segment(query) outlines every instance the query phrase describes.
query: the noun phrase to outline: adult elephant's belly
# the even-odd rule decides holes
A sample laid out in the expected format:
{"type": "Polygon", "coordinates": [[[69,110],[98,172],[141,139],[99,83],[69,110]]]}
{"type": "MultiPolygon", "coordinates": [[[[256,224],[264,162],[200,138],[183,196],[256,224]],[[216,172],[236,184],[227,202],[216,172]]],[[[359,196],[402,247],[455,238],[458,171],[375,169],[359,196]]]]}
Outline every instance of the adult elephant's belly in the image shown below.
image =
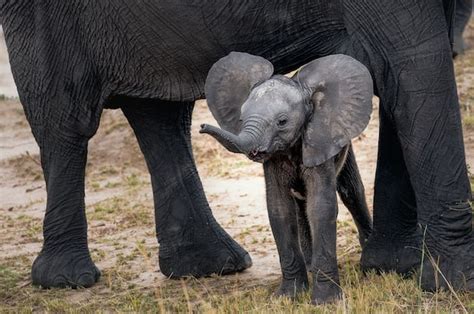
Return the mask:
{"type": "Polygon", "coordinates": [[[323,6],[317,1],[306,4],[302,2],[290,4],[283,0],[280,4],[270,1],[228,1],[198,1],[194,2],[174,0],[132,3],[115,0],[119,15],[107,16],[99,30],[112,47],[99,47],[99,61],[107,76],[105,81],[110,82],[110,89],[112,94],[180,101],[191,101],[204,97],[204,84],[207,73],[213,63],[231,51],[247,52],[267,58],[274,63],[276,72],[285,72],[296,68],[317,57],[333,53],[345,38],[345,30],[340,8],[323,6]]]}
{"type": "Polygon", "coordinates": [[[204,97],[204,83],[208,70],[217,59],[227,53],[216,41],[204,20],[199,6],[177,1],[143,1],[130,3],[126,1],[114,1],[120,14],[107,17],[98,31],[107,39],[106,45],[98,47],[97,58],[105,76],[105,80],[109,85],[111,94],[145,98],[155,98],[174,101],[191,101],[204,97]]]}

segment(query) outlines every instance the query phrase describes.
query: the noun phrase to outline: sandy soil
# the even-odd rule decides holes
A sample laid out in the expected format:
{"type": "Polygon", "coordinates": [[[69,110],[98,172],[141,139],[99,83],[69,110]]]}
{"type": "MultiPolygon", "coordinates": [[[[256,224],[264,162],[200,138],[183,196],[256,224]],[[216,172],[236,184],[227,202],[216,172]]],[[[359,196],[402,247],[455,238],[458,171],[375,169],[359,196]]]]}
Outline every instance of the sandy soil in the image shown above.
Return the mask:
{"type": "MultiPolygon", "coordinates": [[[[131,283],[141,286],[159,286],[167,279],[159,273],[156,256],[158,246],[155,238],[151,190],[145,164],[130,127],[119,110],[104,112],[99,132],[90,142],[87,176],[86,202],[89,225],[90,248],[95,261],[104,274],[100,284],[105,285],[115,276],[121,276],[131,283]]],[[[248,283],[272,280],[279,276],[278,256],[269,227],[265,204],[264,185],[261,166],[238,156],[226,152],[212,139],[197,132],[200,123],[215,123],[204,102],[200,101],[196,106],[193,122],[193,139],[196,157],[206,193],[217,219],[233,237],[249,251],[253,258],[254,267],[237,276],[248,283]]],[[[26,259],[25,265],[30,264],[42,247],[41,223],[45,206],[45,188],[39,163],[38,149],[17,99],[8,99],[0,102],[0,228],[0,260],[26,259]]],[[[364,183],[370,208],[372,204],[378,133],[378,102],[374,99],[374,110],[370,124],[361,136],[354,141],[354,147],[364,183]]],[[[340,260],[358,255],[359,249],[355,227],[346,209],[340,202],[338,250],[340,260]]],[[[0,39],[0,93],[14,98],[15,91],[9,70],[4,42],[0,39]]],[[[460,85],[460,93],[471,95],[474,65],[458,62],[463,79],[460,85]]],[[[474,133],[472,128],[465,131],[467,153],[470,164],[474,166],[474,133]]],[[[472,96],[462,98],[466,106],[470,105],[472,96]]],[[[86,292],[74,294],[75,298],[88,297],[86,292]]],[[[23,283],[28,284],[29,279],[26,275],[23,283]]]]}

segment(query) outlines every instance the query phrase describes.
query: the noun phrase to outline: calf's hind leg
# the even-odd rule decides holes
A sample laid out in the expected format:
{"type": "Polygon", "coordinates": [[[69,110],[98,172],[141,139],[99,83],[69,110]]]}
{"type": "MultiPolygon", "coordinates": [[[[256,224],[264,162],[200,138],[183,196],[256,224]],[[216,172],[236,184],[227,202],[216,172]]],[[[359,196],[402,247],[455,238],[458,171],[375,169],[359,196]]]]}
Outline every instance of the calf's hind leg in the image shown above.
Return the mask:
{"type": "Polygon", "coordinates": [[[304,257],[306,268],[309,269],[311,265],[312,255],[312,244],[311,231],[306,210],[306,201],[299,199],[295,199],[296,203],[297,215],[298,235],[299,239],[300,247],[304,257]]]}
{"type": "Polygon", "coordinates": [[[356,161],[352,146],[350,146],[347,155],[345,162],[337,178],[337,190],[342,201],[351,214],[356,224],[359,234],[359,240],[362,247],[363,247],[372,231],[372,219],[370,215],[366,201],[365,191],[356,161]]]}
{"type": "Polygon", "coordinates": [[[128,99],[129,104],[121,106],[137,137],[138,141],[147,163],[151,176],[155,206],[156,231],[159,244],[159,262],[162,273],[169,277],[193,276],[198,277],[214,274],[228,274],[241,271],[251,266],[251,260],[249,254],[236,243],[222,228],[214,218],[204,193],[202,185],[196,169],[192,152],[190,131],[193,103],[184,103],[170,102],[148,99],[128,99]]]}

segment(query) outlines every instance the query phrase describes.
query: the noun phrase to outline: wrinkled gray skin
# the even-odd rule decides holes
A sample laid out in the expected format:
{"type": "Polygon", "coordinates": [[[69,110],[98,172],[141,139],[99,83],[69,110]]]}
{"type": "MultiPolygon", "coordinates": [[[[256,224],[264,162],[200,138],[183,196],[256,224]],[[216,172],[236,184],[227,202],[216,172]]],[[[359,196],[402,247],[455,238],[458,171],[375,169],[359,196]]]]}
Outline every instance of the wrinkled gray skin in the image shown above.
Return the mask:
{"type": "MultiPolygon", "coordinates": [[[[265,175],[268,213],[279,253],[282,272],[282,283],[275,294],[293,297],[308,286],[307,269],[313,273],[312,302],[318,304],[331,301],[341,296],[336,256],[336,230],[337,206],[336,189],[353,216],[359,232],[362,247],[371,233],[372,221],[366,204],[364,191],[351,145],[335,146],[331,134],[350,134],[342,142],[346,143],[359,134],[368,121],[371,109],[372,85],[369,72],[354,60],[344,55],[328,56],[304,67],[300,72],[306,71],[310,75],[298,74],[293,78],[277,75],[255,85],[232,121],[241,123],[239,135],[208,125],[202,125],[201,132],[210,134],[232,152],[246,154],[252,161],[263,162],[265,175]],[[335,116],[344,119],[343,123],[331,123],[335,116]],[[332,132],[324,132],[318,124],[317,120],[332,132]],[[352,89],[339,88],[344,84],[353,85],[352,89]],[[328,69],[326,76],[311,72],[323,72],[328,69]],[[353,75],[363,77],[363,80],[352,79],[353,75]],[[356,69],[347,69],[354,64],[356,69]],[[321,144],[321,140],[328,145],[321,144]]],[[[264,63],[258,68],[265,68],[265,60],[244,54],[233,53],[221,60],[210,72],[206,87],[209,105],[219,123],[224,127],[232,129],[231,125],[222,119],[221,111],[226,110],[238,85],[248,85],[232,80],[226,80],[221,72],[231,72],[233,68],[248,62],[255,68],[255,64],[264,63]]],[[[243,80],[253,81],[244,74],[243,80]]]]}

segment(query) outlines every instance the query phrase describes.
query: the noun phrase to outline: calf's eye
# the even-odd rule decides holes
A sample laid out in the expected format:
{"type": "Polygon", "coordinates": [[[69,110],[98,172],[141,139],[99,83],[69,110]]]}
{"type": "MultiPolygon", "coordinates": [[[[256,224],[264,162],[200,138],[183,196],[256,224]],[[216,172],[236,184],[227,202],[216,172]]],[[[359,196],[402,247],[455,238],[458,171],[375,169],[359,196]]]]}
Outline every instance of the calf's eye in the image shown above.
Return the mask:
{"type": "Polygon", "coordinates": [[[288,121],[287,119],[279,119],[277,123],[279,127],[280,126],[281,127],[286,125],[288,121]]]}

